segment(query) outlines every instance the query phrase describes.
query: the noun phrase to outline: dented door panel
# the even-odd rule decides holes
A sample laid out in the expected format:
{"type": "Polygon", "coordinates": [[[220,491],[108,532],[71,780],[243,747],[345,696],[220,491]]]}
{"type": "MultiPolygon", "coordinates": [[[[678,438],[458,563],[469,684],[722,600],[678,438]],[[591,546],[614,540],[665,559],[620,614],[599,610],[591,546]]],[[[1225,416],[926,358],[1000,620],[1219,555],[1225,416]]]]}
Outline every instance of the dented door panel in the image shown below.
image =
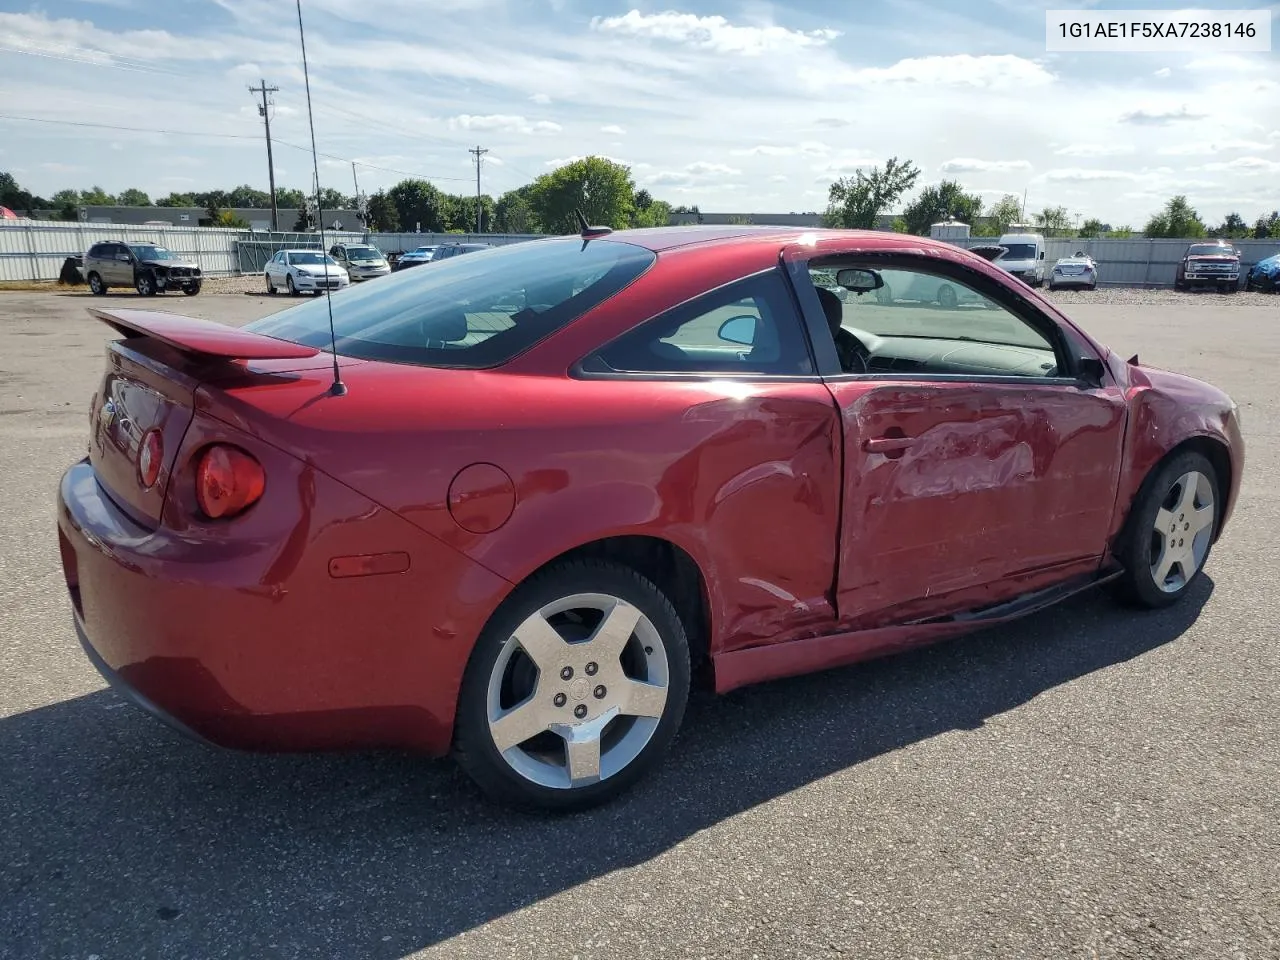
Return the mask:
{"type": "Polygon", "coordinates": [[[974,587],[990,602],[998,602],[1024,589],[1014,575],[1060,566],[1065,576],[1101,558],[1111,517],[1124,422],[1124,402],[1119,390],[1085,390],[1073,385],[994,382],[904,382],[848,381],[829,384],[841,410],[846,442],[846,482],[837,601],[841,623],[850,628],[872,627],[909,618],[923,618],[963,610],[974,587]]]}

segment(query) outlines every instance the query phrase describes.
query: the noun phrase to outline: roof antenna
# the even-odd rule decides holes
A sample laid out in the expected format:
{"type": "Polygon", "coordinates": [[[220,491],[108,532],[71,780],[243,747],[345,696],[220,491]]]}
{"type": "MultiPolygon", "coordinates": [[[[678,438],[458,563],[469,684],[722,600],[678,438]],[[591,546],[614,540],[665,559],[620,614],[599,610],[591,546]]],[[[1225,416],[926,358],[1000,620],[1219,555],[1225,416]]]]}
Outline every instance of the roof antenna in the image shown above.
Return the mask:
{"type": "Polygon", "coordinates": [[[329,392],[333,396],[345,396],[348,389],[341,379],[336,346],[336,337],[332,306],[332,288],[329,283],[328,254],[326,249],[323,222],[323,213],[318,172],[318,156],[316,146],[305,45],[305,36],[302,17],[301,0],[296,0],[297,8],[306,93],[313,159],[317,224],[319,229],[322,261],[325,269],[325,290],[331,339],[331,349],[333,361],[333,380],[329,392]]]}
{"type": "Polygon", "coordinates": [[[585,239],[589,239],[595,237],[608,235],[612,232],[612,228],[605,226],[591,226],[585,216],[581,208],[577,207],[574,212],[580,227],[580,235],[585,239]]]}

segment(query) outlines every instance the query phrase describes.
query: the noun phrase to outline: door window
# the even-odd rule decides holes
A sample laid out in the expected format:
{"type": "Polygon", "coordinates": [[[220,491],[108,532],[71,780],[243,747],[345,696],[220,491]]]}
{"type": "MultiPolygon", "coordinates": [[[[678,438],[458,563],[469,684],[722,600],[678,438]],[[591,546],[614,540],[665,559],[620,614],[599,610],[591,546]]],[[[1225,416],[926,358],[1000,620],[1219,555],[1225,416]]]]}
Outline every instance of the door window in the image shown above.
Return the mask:
{"type": "MultiPolygon", "coordinates": [[[[912,375],[1054,377],[1064,376],[1053,337],[991,297],[949,274],[923,269],[896,266],[892,268],[871,268],[883,285],[865,292],[849,291],[842,302],[842,329],[858,339],[868,354],[867,372],[873,375],[899,373],[912,375]]],[[[838,285],[839,270],[853,263],[813,265],[809,272],[817,287],[838,285]]],[[[865,262],[857,264],[861,275],[869,268],[865,262]]]]}
{"type": "Polygon", "coordinates": [[[709,374],[801,375],[814,373],[808,347],[785,280],[778,271],[772,270],[731,284],[668,311],[615,340],[583,366],[589,372],[635,372],[709,374]]]}

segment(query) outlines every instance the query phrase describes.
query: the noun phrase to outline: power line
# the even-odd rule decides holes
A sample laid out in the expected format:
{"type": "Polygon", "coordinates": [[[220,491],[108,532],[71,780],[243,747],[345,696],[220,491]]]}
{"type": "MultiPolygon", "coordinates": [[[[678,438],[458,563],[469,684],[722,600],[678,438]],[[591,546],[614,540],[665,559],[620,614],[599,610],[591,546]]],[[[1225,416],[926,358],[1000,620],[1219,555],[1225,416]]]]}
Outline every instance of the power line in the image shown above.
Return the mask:
{"type": "Polygon", "coordinates": [[[266,139],[271,209],[271,228],[273,232],[278,231],[278,213],[271,138],[268,94],[278,92],[278,87],[267,87],[264,79],[260,79],[260,87],[249,86],[249,92],[261,94],[261,103],[258,109],[264,122],[266,139]]]}

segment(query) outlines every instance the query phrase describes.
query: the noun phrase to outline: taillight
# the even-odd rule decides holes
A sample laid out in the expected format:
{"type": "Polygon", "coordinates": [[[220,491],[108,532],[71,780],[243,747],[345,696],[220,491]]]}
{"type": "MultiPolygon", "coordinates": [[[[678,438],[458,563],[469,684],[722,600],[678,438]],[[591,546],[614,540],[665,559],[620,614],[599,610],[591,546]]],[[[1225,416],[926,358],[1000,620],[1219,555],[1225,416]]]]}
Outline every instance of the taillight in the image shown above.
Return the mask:
{"type": "Polygon", "coordinates": [[[140,445],[138,459],[138,474],[141,485],[144,489],[149,489],[155,484],[158,478],[163,460],[163,437],[159,430],[153,428],[144,435],[140,445]]]}
{"type": "Polygon", "coordinates": [[[249,454],[239,448],[225,444],[213,444],[201,454],[196,470],[196,497],[199,508],[210,519],[228,518],[242,513],[262,496],[265,486],[265,474],[259,462],[249,454]]]}

